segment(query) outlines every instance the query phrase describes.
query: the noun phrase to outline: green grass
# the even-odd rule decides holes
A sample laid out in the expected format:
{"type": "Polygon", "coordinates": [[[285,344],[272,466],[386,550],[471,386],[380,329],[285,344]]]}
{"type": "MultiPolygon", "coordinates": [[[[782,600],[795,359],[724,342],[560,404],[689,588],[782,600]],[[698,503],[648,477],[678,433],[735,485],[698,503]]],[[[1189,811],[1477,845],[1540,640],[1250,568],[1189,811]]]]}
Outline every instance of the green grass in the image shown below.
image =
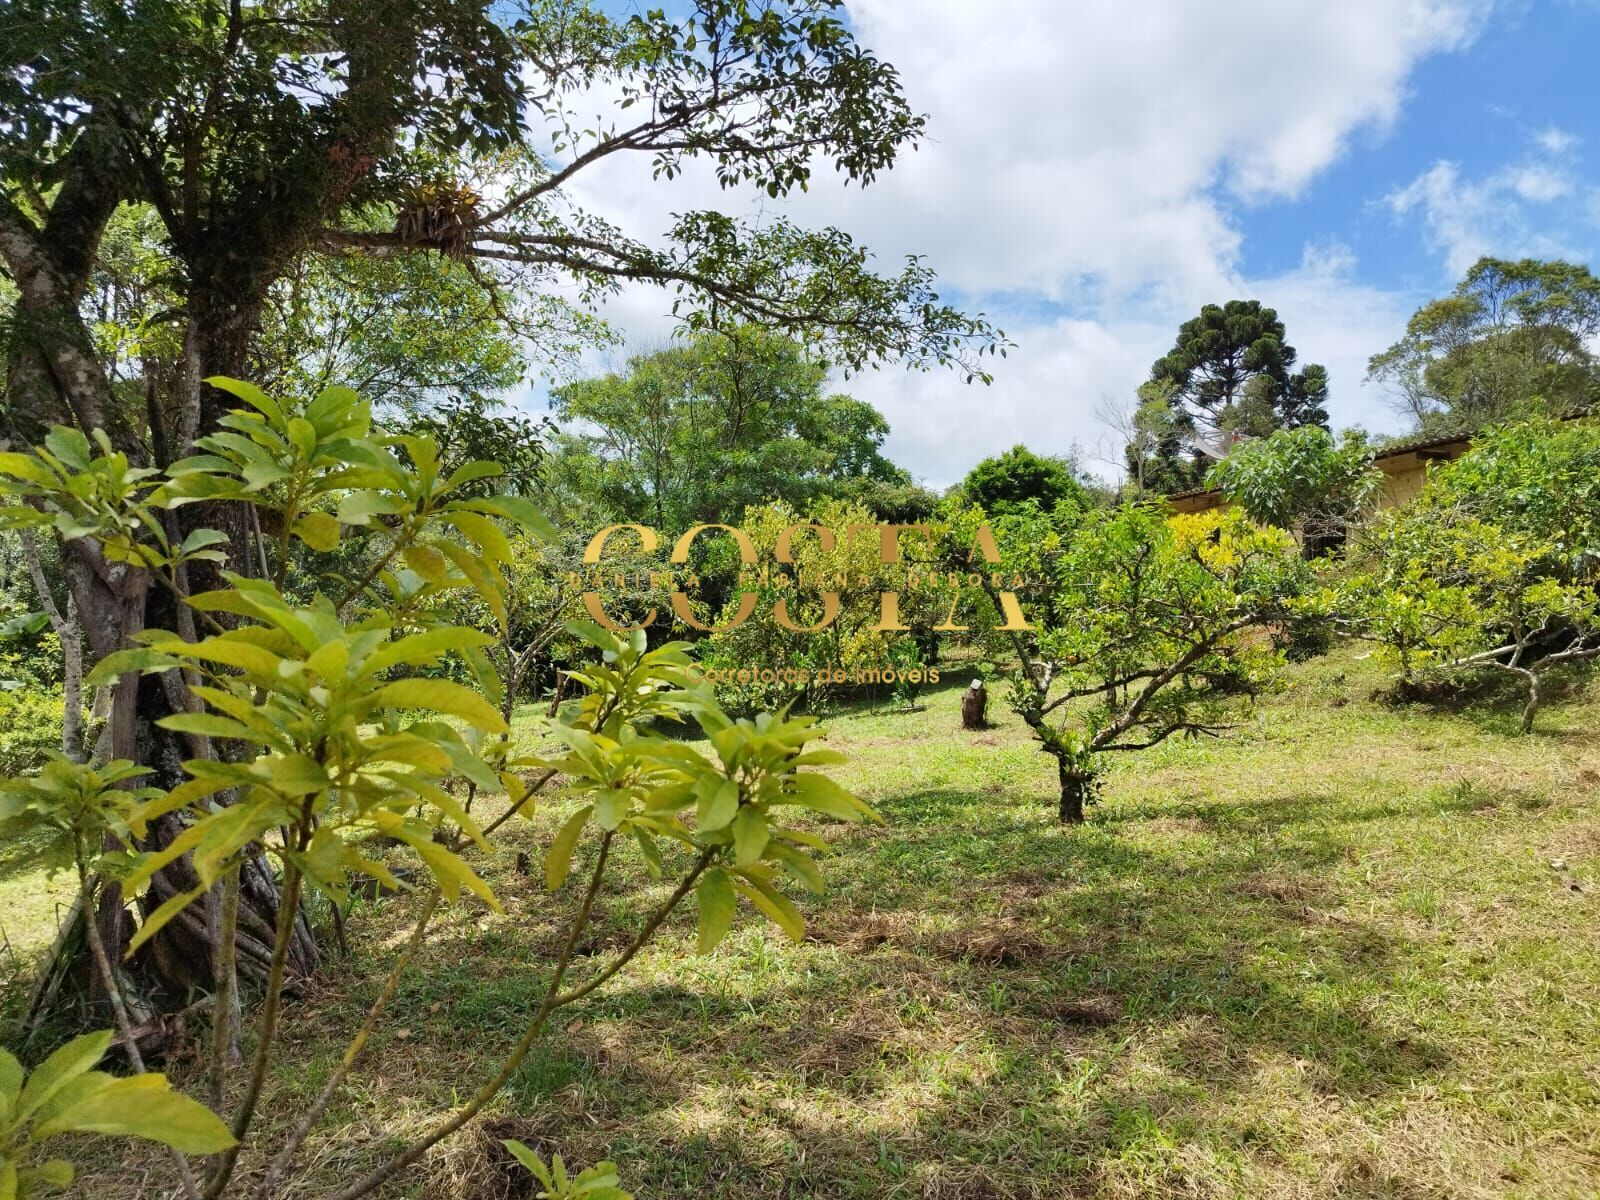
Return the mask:
{"type": "MultiPolygon", "coordinates": [[[[1175,743],[1119,761],[1084,828],[1054,824],[1053,768],[995,696],[990,731],[959,731],[960,678],[926,696],[923,713],[847,713],[833,719],[831,743],[852,756],[839,776],[884,812],[886,826],[830,830],[829,896],[802,901],[811,931],[799,945],[749,916],[713,957],[692,957],[692,912],[681,913],[621,977],[563,1018],[503,1093],[485,1127],[582,1163],[613,1156],[640,1197],[1435,1197],[1600,1195],[1600,818],[1600,689],[1574,690],[1543,713],[1536,736],[1514,737],[1511,707],[1480,713],[1385,707],[1368,698],[1380,681],[1365,662],[1347,652],[1295,669],[1290,686],[1226,740],[1175,743]]],[[[457,908],[441,924],[358,1079],[312,1147],[311,1195],[343,1179],[482,1079],[532,1010],[571,895],[552,897],[513,867],[519,848],[537,857],[566,806],[555,796],[483,865],[508,911],[457,908]]],[[[352,922],[354,950],[296,1004],[266,1102],[273,1122],[289,1123],[325,1077],[405,928],[409,900],[363,906],[352,922]]],[[[457,1143],[391,1195],[475,1196],[496,1172],[481,1137],[457,1143]]],[[[662,892],[627,858],[584,948],[604,954],[662,892]]],[[[87,1187],[108,1197],[134,1194],[127,1165],[156,1161],[137,1153],[87,1187]]],[[[0,884],[11,940],[19,883],[0,884]]]]}

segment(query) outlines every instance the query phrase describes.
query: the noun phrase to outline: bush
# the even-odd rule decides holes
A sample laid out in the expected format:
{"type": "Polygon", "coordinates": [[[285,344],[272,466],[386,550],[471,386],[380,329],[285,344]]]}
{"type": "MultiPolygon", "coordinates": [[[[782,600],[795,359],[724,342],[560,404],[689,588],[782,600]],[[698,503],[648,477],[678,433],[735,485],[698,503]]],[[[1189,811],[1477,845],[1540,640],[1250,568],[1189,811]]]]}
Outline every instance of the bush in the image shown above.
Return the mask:
{"type": "Polygon", "coordinates": [[[0,691],[0,776],[19,775],[34,771],[45,762],[49,753],[60,751],[64,716],[64,701],[59,693],[29,689],[0,691]]]}
{"type": "Polygon", "coordinates": [[[1354,560],[1359,571],[1345,583],[1343,608],[1354,616],[1358,632],[1378,643],[1383,657],[1399,674],[1398,697],[1426,693],[1489,672],[1518,678],[1524,689],[1522,730],[1530,731],[1542,699],[1542,681],[1549,668],[1600,659],[1600,593],[1600,426],[1540,419],[1489,430],[1466,456],[1433,474],[1415,504],[1385,514],[1366,531],[1354,560]]]}

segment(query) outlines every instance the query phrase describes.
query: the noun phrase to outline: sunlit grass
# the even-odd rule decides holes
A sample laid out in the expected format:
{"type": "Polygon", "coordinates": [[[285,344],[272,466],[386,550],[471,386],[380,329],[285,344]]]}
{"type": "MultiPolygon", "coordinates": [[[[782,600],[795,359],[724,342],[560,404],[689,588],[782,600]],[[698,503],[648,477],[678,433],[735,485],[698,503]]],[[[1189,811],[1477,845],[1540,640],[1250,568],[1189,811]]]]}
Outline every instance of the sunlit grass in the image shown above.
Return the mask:
{"type": "MultiPolygon", "coordinates": [[[[1369,699],[1380,681],[1365,662],[1347,652],[1295,669],[1290,685],[1226,740],[1175,743],[1118,762],[1085,828],[1055,825],[1052,765],[995,697],[991,730],[958,729],[959,677],[914,714],[847,712],[832,720],[832,743],[852,756],[839,776],[884,812],[885,827],[830,828],[829,896],[801,899],[811,930],[800,945],[749,917],[713,957],[692,957],[692,913],[682,913],[619,979],[563,1018],[494,1106],[492,1129],[580,1162],[614,1156],[635,1193],[650,1197],[1591,1197],[1600,1193],[1600,947],[1595,934],[1600,875],[1600,694],[1575,692],[1551,704],[1533,738],[1513,737],[1507,714],[1388,708],[1369,699]]],[[[537,857],[566,806],[555,796],[483,864],[508,912],[461,907],[447,914],[371,1056],[312,1148],[309,1196],[343,1179],[481,1080],[533,1010],[570,896],[543,893],[537,857]],[[533,876],[515,871],[518,850],[533,856],[533,876]]],[[[288,1014],[292,1030],[271,1082],[270,1117],[287,1125],[321,1083],[370,995],[412,906],[403,898],[363,906],[351,920],[354,946],[288,1014]]],[[[626,857],[584,949],[603,956],[665,891],[626,857]]],[[[482,1195],[487,1139],[467,1140],[392,1195],[482,1195]]],[[[36,881],[10,879],[0,896],[20,924],[36,881]]],[[[134,1195],[125,1170],[92,1181],[95,1194],[134,1195]]]]}

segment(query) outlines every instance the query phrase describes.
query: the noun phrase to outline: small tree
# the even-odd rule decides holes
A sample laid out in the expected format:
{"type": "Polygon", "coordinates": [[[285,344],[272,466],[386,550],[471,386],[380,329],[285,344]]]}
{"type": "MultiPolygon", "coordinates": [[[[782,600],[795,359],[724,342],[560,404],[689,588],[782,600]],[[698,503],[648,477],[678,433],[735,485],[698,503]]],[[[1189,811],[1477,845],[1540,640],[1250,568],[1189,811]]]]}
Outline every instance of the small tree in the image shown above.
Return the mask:
{"type": "Polygon", "coordinates": [[[1238,512],[1167,518],[1150,506],[1128,506],[1087,516],[1059,560],[1055,610],[1064,616],[1035,636],[1010,633],[1018,659],[1009,699],[1046,752],[1057,761],[1061,821],[1080,823],[1110,754],[1151,748],[1175,734],[1214,735],[1225,729],[1241,702],[1272,681],[1284,660],[1268,640],[1250,633],[1288,620],[1307,587],[1309,575],[1285,532],[1255,525],[1238,512]]]}
{"type": "Polygon", "coordinates": [[[1189,419],[1192,428],[1202,433],[1230,429],[1235,408],[1246,400],[1265,401],[1278,426],[1290,428],[1305,424],[1325,424],[1326,370],[1315,363],[1293,373],[1297,352],[1286,341],[1285,328],[1274,310],[1255,300],[1232,300],[1223,305],[1205,304],[1199,315],[1181,326],[1172,350],[1152,365],[1150,379],[1173,384],[1175,407],[1189,419]],[[1252,383],[1262,390],[1253,393],[1252,383]]]}
{"type": "Polygon", "coordinates": [[[1531,732],[1550,669],[1600,656],[1600,608],[1595,597],[1600,568],[1600,431],[1591,424],[1538,419],[1490,431],[1466,456],[1434,473],[1416,503],[1385,514],[1363,537],[1355,573],[1342,584],[1342,608],[1351,616],[1356,632],[1375,640],[1406,685],[1483,670],[1513,675],[1526,690],[1520,728],[1531,732]]]}
{"type": "Polygon", "coordinates": [[[75,867],[84,893],[78,908],[123,1046],[140,1071],[139,1033],[124,997],[123,973],[92,915],[99,909],[124,922],[124,896],[144,893],[133,949],[166,928],[217,921],[208,1094],[211,1110],[237,1096],[227,1121],[168,1093],[159,1075],[116,1081],[88,1071],[111,1035],[78,1044],[68,1064],[49,1059],[26,1085],[10,1056],[0,1056],[0,1195],[70,1183],[72,1169],[36,1146],[53,1133],[83,1131],[154,1137],[174,1148],[176,1176],[188,1200],[282,1195],[302,1146],[352,1073],[442,903],[500,904],[471,859],[559,773],[580,800],[544,858],[548,887],[559,890],[582,860],[587,878],[535,1011],[506,1059],[482,1082],[456,1081],[468,1098],[333,1195],[354,1200],[383,1186],[480,1113],[515,1073],[558,1010],[589,995],[626,966],[689,894],[698,898],[700,949],[711,950],[730,929],[741,897],[799,938],[801,916],[775,884],[780,872],[820,891],[815,835],[790,828],[784,815],[805,810],[853,821],[871,811],[811,767],[839,759],[805,746],[820,733],[810,719],[730,721],[708,688],[695,685],[684,643],[647,650],[643,632],[621,639],[592,624],[569,625],[597,659],[575,677],[584,690],[542,730],[561,748],[555,755],[521,754],[507,737],[505,665],[516,657],[504,573],[513,550],[504,527],[548,537],[542,518],[524,498],[465,490],[499,470],[480,460],[445,473],[431,438],[376,434],[366,405],[347,389],[329,388],[307,404],[281,403],[250,385],[214,377],[209,383],[245,401],[193,455],[163,470],[133,468],[105,436],[57,427],[34,453],[0,453],[0,524],[53,528],[63,539],[95,539],[108,561],[146,574],[175,599],[173,628],[147,628],[98,663],[90,680],[182,675],[197,703],[157,722],[189,752],[178,776],[166,744],[152,747],[148,763],[53,761],[37,778],[5,780],[0,790],[4,834],[43,827],[50,862],[75,867]],[[401,874],[366,848],[380,834],[413,860],[417,920],[368,1013],[316,1098],[257,1160],[254,1179],[237,1171],[251,1138],[271,1060],[290,1014],[283,1006],[292,943],[305,932],[298,898],[310,889],[342,902],[358,872],[398,889],[401,874]],[[673,890],[642,913],[627,945],[578,980],[577,948],[614,856],[631,847],[673,890]],[[224,588],[188,595],[183,566],[222,558],[223,533],[201,528],[176,543],[167,536],[169,510],[199,500],[248,508],[276,535],[244,564],[267,577],[228,572],[224,588]],[[348,538],[362,542],[361,573],[330,595],[297,603],[283,591],[293,540],[324,554],[348,538]],[[262,1001],[241,1089],[233,1090],[236,1000],[245,964],[239,946],[259,954],[262,1001]],[[271,928],[246,930],[239,911],[246,874],[270,862],[283,898],[271,928]],[[507,795],[507,808],[491,821],[471,813],[451,788],[459,780],[507,795]],[[689,719],[711,740],[709,755],[660,734],[658,723],[689,719]],[[497,635],[449,620],[458,595],[482,605],[497,635]],[[185,887],[156,890],[180,866],[185,887]]]}
{"type": "Polygon", "coordinates": [[[1363,513],[1375,495],[1381,475],[1371,464],[1372,453],[1363,434],[1349,431],[1337,441],[1320,425],[1278,430],[1265,439],[1242,444],[1210,470],[1206,481],[1255,521],[1298,532],[1307,557],[1332,544],[1342,544],[1349,525],[1363,513]]]}
{"type": "Polygon", "coordinates": [[[1088,494],[1077,478],[1073,466],[1063,459],[1038,455],[1019,444],[1002,454],[981,460],[968,474],[961,485],[967,501],[979,506],[992,516],[997,516],[1031,500],[1045,511],[1050,511],[1063,501],[1071,501],[1082,507],[1088,507],[1088,494]]]}
{"type": "Polygon", "coordinates": [[[1519,725],[1523,734],[1532,731],[1548,671],[1559,665],[1600,657],[1600,601],[1592,587],[1563,582],[1548,569],[1556,545],[1470,518],[1442,519],[1435,513],[1397,515],[1372,532],[1368,547],[1376,565],[1346,584],[1346,601],[1364,635],[1376,640],[1406,685],[1483,669],[1516,676],[1526,691],[1519,725]]]}
{"type": "MultiPolygon", "coordinates": [[[[817,673],[824,669],[882,668],[892,664],[894,645],[908,636],[904,628],[925,631],[942,617],[941,598],[948,603],[950,593],[927,588],[906,588],[908,565],[883,563],[876,517],[860,505],[830,498],[813,503],[803,515],[781,501],[747,509],[741,525],[758,554],[758,564],[744,569],[732,563],[729,545],[718,546],[715,573],[730,581],[727,598],[713,621],[709,614],[702,619],[721,628],[709,635],[708,666],[734,672],[752,671],[749,681],[723,682],[719,694],[736,708],[780,707],[797,700],[814,712],[828,686],[817,673]],[[823,529],[796,530],[787,540],[791,564],[781,564],[775,551],[787,528],[806,521],[823,529]],[[892,615],[901,630],[881,629],[885,592],[900,596],[892,615]],[[783,669],[804,672],[804,683],[780,677],[783,669]]],[[[913,530],[901,533],[901,550],[909,563],[932,542],[931,536],[919,539],[913,530]]]]}

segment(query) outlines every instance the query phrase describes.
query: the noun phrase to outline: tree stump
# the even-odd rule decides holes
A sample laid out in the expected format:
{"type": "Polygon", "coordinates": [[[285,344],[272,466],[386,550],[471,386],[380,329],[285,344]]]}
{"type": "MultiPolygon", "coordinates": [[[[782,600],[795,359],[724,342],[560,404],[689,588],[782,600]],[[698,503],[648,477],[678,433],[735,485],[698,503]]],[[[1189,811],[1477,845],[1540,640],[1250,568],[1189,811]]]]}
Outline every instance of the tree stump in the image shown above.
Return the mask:
{"type": "Polygon", "coordinates": [[[986,727],[987,690],[982,679],[974,679],[963,695],[961,710],[962,728],[967,729],[981,729],[986,727]]]}

